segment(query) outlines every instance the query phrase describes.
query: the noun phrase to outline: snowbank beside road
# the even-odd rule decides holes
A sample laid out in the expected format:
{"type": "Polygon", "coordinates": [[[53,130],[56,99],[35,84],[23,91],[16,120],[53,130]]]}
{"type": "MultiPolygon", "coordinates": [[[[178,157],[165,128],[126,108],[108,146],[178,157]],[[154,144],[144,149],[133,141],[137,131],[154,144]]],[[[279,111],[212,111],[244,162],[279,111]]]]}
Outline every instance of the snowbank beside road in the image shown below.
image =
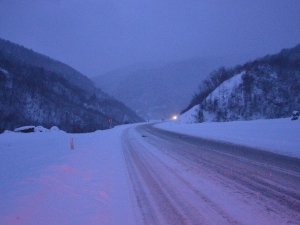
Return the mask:
{"type": "Polygon", "coordinates": [[[133,125],[119,126],[113,129],[84,134],[70,134],[63,132],[22,133],[8,132],[0,134],[0,224],[40,224],[47,225],[58,224],[62,225],[77,224],[88,224],[93,225],[104,224],[108,225],[117,224],[135,224],[135,218],[132,211],[133,207],[130,198],[131,194],[127,171],[122,152],[122,135],[124,130],[133,125]],[[75,149],[71,150],[71,142],[75,149]]]}
{"type": "Polygon", "coordinates": [[[245,121],[223,122],[211,122],[192,124],[186,124],[175,121],[162,123],[155,125],[158,128],[174,132],[193,136],[222,141],[243,145],[290,156],[300,158],[300,120],[292,121],[288,118],[283,119],[261,120],[245,121]]]}

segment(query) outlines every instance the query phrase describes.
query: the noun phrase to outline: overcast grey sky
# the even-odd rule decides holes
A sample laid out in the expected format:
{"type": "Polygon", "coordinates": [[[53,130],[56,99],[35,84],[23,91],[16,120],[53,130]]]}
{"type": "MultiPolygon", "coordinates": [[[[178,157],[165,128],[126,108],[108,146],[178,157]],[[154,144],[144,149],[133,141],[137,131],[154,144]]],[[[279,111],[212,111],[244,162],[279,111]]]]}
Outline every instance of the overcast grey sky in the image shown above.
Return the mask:
{"type": "Polygon", "coordinates": [[[197,56],[204,57],[225,57],[235,59],[240,56],[250,58],[276,52],[282,48],[294,46],[300,42],[300,0],[295,0],[0,0],[0,37],[16,42],[69,64],[89,76],[93,76],[112,69],[135,63],[149,61],[168,61],[184,59],[197,56]]]}

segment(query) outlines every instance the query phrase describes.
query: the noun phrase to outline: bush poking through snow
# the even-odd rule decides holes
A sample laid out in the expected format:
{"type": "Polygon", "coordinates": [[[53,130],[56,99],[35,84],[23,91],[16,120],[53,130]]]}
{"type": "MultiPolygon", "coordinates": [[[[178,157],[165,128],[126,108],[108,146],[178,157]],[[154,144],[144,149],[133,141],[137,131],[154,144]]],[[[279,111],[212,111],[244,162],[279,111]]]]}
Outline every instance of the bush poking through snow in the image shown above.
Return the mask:
{"type": "Polygon", "coordinates": [[[291,120],[298,120],[299,118],[299,114],[300,116],[299,111],[295,111],[297,110],[293,111],[292,115],[291,120]]]}

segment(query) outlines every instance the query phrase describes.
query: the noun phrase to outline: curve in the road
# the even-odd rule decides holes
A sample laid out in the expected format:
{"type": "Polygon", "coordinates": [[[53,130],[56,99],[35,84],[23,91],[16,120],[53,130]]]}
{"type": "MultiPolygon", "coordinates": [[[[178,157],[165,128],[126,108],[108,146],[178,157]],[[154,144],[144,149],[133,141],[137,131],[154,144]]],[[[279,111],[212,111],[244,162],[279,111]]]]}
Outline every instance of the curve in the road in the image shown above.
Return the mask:
{"type": "Polygon", "coordinates": [[[144,224],[283,224],[300,224],[300,160],[226,143],[217,142],[181,135],[157,129],[150,125],[142,125],[128,129],[123,136],[123,144],[124,154],[137,205],[140,210],[141,217],[144,224]]]}

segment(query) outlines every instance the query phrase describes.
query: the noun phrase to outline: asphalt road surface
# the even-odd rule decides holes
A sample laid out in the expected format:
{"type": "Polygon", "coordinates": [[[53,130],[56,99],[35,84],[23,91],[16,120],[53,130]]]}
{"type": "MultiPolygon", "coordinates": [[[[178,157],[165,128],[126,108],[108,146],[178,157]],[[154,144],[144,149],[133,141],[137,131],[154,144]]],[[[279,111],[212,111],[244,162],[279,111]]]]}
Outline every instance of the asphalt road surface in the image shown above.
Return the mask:
{"type": "Polygon", "coordinates": [[[256,224],[268,224],[272,225],[279,224],[300,224],[300,160],[228,143],[217,142],[178,134],[157,129],[151,125],[142,125],[127,129],[123,136],[123,151],[137,208],[139,209],[139,223],[152,225],[165,224],[256,224]]]}

